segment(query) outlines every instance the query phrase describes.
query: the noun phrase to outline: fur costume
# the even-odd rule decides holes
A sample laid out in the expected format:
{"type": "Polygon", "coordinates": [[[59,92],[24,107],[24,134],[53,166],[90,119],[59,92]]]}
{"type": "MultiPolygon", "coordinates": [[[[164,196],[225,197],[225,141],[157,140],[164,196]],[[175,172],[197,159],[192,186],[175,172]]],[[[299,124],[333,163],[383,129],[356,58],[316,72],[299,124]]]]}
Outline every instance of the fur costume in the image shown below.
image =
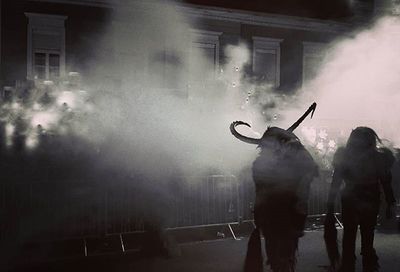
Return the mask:
{"type": "Polygon", "coordinates": [[[253,164],[252,170],[256,191],[256,200],[254,214],[256,228],[250,237],[244,270],[246,272],[261,272],[263,268],[260,236],[261,232],[265,239],[265,246],[267,257],[267,262],[274,272],[295,272],[298,240],[303,234],[307,212],[307,205],[311,180],[317,175],[317,166],[309,153],[304,147],[293,131],[310,112],[315,110],[315,102],[309,109],[296,123],[286,130],[276,127],[269,127],[264,134],[261,139],[254,139],[241,135],[234,129],[236,125],[242,124],[249,126],[248,124],[239,121],[232,123],[231,130],[234,136],[247,143],[258,144],[260,151],[259,155],[253,164]]]}
{"type": "Polygon", "coordinates": [[[379,270],[378,257],[373,246],[374,235],[374,231],[380,206],[380,188],[384,189],[383,190],[389,211],[391,206],[395,203],[395,199],[391,185],[391,174],[390,169],[394,162],[394,157],[391,151],[385,148],[377,148],[376,145],[379,138],[373,130],[367,127],[359,127],[354,129],[350,136],[346,146],[337,150],[333,160],[334,171],[332,183],[328,201],[328,214],[332,214],[335,200],[338,193],[342,185],[344,185],[341,190],[342,214],[342,218],[344,229],[342,248],[342,263],[339,271],[348,272],[355,272],[355,245],[358,226],[360,227],[361,237],[361,251],[364,272],[371,272],[379,270]]]}

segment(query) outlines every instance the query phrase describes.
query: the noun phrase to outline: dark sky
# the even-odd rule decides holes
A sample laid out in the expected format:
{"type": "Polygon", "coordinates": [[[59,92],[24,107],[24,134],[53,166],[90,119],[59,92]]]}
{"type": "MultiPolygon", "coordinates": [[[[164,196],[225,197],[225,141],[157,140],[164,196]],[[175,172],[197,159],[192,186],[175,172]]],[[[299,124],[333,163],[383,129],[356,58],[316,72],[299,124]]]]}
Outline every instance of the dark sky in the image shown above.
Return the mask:
{"type": "MultiPolygon", "coordinates": [[[[204,5],[237,9],[241,9],[253,11],[273,13],[281,13],[291,15],[316,18],[331,19],[343,17],[350,15],[351,11],[349,4],[350,0],[277,0],[184,0],[184,2],[204,5]]],[[[368,1],[370,0],[363,0],[368,1]]]]}

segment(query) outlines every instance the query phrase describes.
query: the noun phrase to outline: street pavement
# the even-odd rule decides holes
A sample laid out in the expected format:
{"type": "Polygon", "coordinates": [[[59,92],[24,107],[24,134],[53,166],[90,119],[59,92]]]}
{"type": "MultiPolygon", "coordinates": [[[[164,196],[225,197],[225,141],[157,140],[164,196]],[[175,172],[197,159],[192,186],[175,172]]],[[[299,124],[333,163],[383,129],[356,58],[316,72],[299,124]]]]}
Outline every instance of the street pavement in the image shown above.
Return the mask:
{"type": "MultiPolygon", "coordinates": [[[[180,245],[180,255],[168,258],[163,257],[147,258],[131,255],[119,256],[105,256],[89,258],[60,263],[56,263],[27,268],[22,271],[64,271],[123,272],[192,272],[241,272],[246,252],[248,237],[244,237],[239,240],[227,239],[189,243],[180,245]]],[[[325,267],[329,264],[325,249],[322,231],[314,231],[310,232],[306,232],[305,236],[300,240],[298,258],[297,272],[320,272],[327,271],[325,267]]],[[[375,246],[380,259],[381,269],[382,272],[400,272],[400,233],[392,234],[376,233],[375,246]]],[[[360,249],[359,245],[360,237],[358,237],[357,259],[357,271],[361,271],[361,256],[359,256],[360,249]]],[[[264,272],[271,271],[265,268],[264,272]]],[[[339,231],[339,238],[341,235],[341,231],[339,231]]]]}
{"type": "MultiPolygon", "coordinates": [[[[238,272],[242,271],[243,260],[245,256],[248,238],[244,238],[239,241],[232,240],[205,242],[201,243],[182,245],[182,257],[167,260],[163,259],[151,260],[142,260],[138,262],[131,263],[128,271],[165,271],[182,272],[186,271],[199,272],[212,271],[225,272],[238,272]]],[[[326,267],[329,263],[325,250],[322,231],[316,231],[312,232],[307,232],[305,236],[300,240],[298,258],[297,272],[316,272],[327,271],[326,267]]],[[[377,233],[375,243],[377,252],[380,257],[381,271],[386,272],[400,272],[400,234],[385,234],[377,233]]],[[[361,257],[359,255],[357,263],[357,271],[361,271],[361,257]]],[[[356,251],[360,252],[359,244],[356,251]]],[[[360,241],[360,237],[358,237],[358,245],[360,241]]],[[[265,271],[269,271],[266,267],[265,271]]]]}

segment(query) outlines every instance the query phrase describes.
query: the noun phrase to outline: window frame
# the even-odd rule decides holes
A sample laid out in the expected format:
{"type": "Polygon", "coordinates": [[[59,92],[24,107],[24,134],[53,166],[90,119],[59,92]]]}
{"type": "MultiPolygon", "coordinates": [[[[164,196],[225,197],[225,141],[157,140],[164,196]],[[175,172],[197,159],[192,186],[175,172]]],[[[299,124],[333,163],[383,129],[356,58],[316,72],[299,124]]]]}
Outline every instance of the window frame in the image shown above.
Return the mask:
{"type": "Polygon", "coordinates": [[[307,57],[317,57],[321,58],[321,62],[324,57],[328,48],[327,44],[322,42],[315,42],[303,41],[302,44],[303,48],[302,53],[302,83],[303,87],[304,85],[307,81],[306,75],[305,70],[306,72],[306,61],[307,57]]]}
{"type": "Polygon", "coordinates": [[[220,62],[220,37],[223,33],[224,32],[220,32],[205,30],[195,29],[191,29],[190,32],[190,42],[191,40],[190,48],[192,49],[193,47],[202,48],[214,48],[215,50],[214,61],[214,68],[215,76],[219,70],[220,62]]]}
{"type": "MultiPolygon", "coordinates": [[[[60,79],[66,75],[65,46],[65,20],[69,17],[61,15],[44,14],[34,13],[28,13],[28,12],[24,15],[28,18],[27,45],[27,79],[31,80],[35,79],[35,65],[34,61],[35,53],[44,53],[49,54],[53,53],[59,55],[60,61],[59,69],[60,69],[59,75],[60,79]],[[60,47],[58,50],[53,48],[35,48],[33,42],[33,38],[34,34],[54,35],[60,37],[60,47]]],[[[43,80],[49,80],[49,74],[47,71],[50,68],[46,65],[46,79],[43,80]]],[[[49,60],[46,60],[47,65],[49,60]]]]}
{"type": "Polygon", "coordinates": [[[55,50],[50,50],[38,49],[33,51],[33,78],[36,80],[51,80],[55,79],[51,77],[50,68],[54,66],[51,66],[50,63],[50,55],[58,55],[59,59],[59,64],[58,66],[59,70],[59,74],[58,78],[61,77],[61,56],[59,51],[55,50]],[[45,54],[45,64],[44,66],[42,65],[45,69],[45,78],[41,79],[40,78],[36,78],[36,73],[35,73],[37,65],[36,65],[35,61],[35,57],[36,53],[43,54],[45,54]]]}
{"type": "Polygon", "coordinates": [[[276,55],[276,63],[275,82],[274,87],[277,88],[280,86],[280,80],[281,48],[281,44],[283,41],[283,39],[276,38],[264,37],[253,36],[252,39],[253,43],[252,62],[252,70],[254,74],[255,72],[255,64],[256,56],[257,52],[263,53],[267,53],[276,55]]]}

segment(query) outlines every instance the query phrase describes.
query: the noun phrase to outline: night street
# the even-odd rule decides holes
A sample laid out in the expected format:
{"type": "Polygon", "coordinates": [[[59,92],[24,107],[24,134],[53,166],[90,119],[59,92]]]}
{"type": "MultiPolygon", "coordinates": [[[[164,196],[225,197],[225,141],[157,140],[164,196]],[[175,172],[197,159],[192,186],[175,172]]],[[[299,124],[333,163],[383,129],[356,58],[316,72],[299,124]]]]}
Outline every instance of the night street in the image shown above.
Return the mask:
{"type": "Polygon", "coordinates": [[[338,265],[337,233],[342,254],[339,271],[347,272],[400,272],[400,49],[400,0],[33,0],[0,0],[0,272],[153,272],[262,272],[331,272],[330,261],[338,265]],[[260,247],[263,238],[268,242],[260,247]]]}

